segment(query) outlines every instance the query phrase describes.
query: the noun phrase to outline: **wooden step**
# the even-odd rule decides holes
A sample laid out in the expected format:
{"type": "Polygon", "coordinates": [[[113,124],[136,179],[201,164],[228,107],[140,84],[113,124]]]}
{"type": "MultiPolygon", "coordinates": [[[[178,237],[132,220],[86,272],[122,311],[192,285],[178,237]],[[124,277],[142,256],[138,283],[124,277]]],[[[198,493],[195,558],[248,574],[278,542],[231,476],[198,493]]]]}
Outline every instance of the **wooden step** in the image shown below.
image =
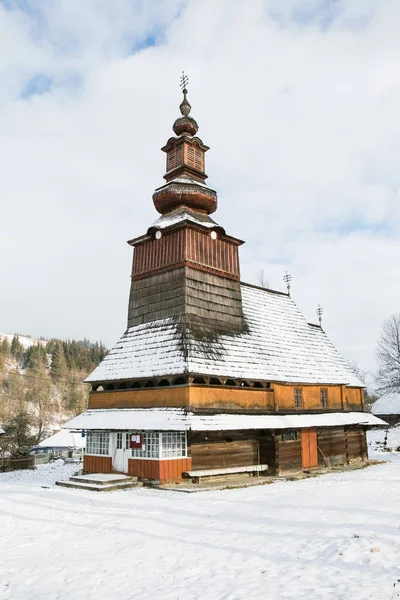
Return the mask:
{"type": "Polygon", "coordinates": [[[127,489],[138,487],[142,487],[142,483],[137,481],[129,481],[113,483],[107,483],[109,484],[91,482],[69,481],[56,481],[56,485],[63,487],[77,489],[92,491],[102,492],[106,492],[127,489]]]}
{"type": "Polygon", "coordinates": [[[120,483],[137,482],[139,478],[118,474],[88,474],[86,475],[72,476],[68,479],[73,482],[85,483],[90,485],[94,484],[99,485],[106,485],[104,486],[120,483]]]}

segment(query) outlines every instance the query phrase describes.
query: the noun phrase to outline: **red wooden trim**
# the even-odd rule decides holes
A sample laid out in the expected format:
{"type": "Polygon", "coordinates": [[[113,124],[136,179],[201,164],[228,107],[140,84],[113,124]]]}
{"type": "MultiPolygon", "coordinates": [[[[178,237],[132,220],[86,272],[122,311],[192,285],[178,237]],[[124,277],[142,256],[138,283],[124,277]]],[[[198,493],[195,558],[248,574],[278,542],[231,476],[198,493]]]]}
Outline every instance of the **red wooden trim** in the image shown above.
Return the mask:
{"type": "Polygon", "coordinates": [[[106,456],[84,455],[83,464],[83,471],[89,473],[112,473],[112,458],[106,456]]]}

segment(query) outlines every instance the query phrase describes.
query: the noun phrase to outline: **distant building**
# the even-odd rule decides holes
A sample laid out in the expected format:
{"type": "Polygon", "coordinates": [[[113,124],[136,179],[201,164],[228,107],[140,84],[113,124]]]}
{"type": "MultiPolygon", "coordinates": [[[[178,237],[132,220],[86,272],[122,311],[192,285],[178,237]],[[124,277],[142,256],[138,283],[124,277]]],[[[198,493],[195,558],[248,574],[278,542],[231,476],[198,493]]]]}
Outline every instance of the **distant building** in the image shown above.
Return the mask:
{"type": "Polygon", "coordinates": [[[392,392],[381,396],[374,403],[372,407],[372,413],[376,416],[382,419],[392,426],[400,422],[400,392],[392,392]]]}
{"type": "Polygon", "coordinates": [[[30,454],[35,456],[36,463],[43,463],[48,462],[52,459],[56,458],[73,459],[83,458],[83,453],[86,443],[86,438],[81,432],[71,431],[63,428],[62,430],[55,433],[41,442],[36,446],[30,449],[30,454]]]}
{"type": "Polygon", "coordinates": [[[238,250],[243,241],[226,233],[225,229],[209,216],[217,209],[217,193],[206,184],[205,155],[208,148],[197,135],[198,125],[190,115],[191,109],[185,89],[181,112],[173,127],[174,134],[162,149],[166,154],[166,183],[154,191],[153,202],[160,216],[143,235],[128,242],[134,249],[127,331],[87,380],[92,386],[88,410],[66,424],[67,428],[87,430],[87,442],[84,467],[85,472],[120,472],[160,482],[178,480],[182,477],[244,471],[277,473],[346,463],[367,458],[366,428],[383,422],[364,411],[363,385],[336,350],[320,326],[307,323],[289,294],[241,283],[238,250]]]}

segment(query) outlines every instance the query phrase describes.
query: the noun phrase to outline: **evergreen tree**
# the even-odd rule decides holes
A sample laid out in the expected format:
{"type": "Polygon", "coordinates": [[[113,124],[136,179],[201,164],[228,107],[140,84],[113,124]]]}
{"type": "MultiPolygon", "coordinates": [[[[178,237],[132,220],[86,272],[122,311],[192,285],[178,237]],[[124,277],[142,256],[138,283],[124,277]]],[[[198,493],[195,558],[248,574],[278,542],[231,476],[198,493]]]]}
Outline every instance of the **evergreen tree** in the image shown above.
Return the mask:
{"type": "Polygon", "coordinates": [[[54,347],[52,354],[51,367],[50,366],[51,373],[54,379],[62,379],[66,376],[67,370],[67,362],[64,353],[63,345],[61,341],[57,341],[54,347]]]}
{"type": "Polygon", "coordinates": [[[10,355],[10,345],[8,341],[8,338],[4,337],[1,342],[0,345],[0,355],[4,357],[4,358],[8,358],[10,355]]]}
{"type": "Polygon", "coordinates": [[[24,351],[24,347],[23,346],[19,340],[19,338],[18,334],[14,334],[11,345],[11,353],[14,358],[18,361],[22,359],[24,351]]]}
{"type": "Polygon", "coordinates": [[[47,355],[45,350],[42,345],[38,343],[37,345],[32,346],[28,348],[25,354],[25,358],[24,362],[25,368],[36,371],[37,370],[41,370],[47,366],[47,355]]]}
{"type": "Polygon", "coordinates": [[[32,429],[34,432],[34,443],[39,443],[45,436],[50,425],[54,418],[54,413],[58,412],[58,407],[54,392],[54,387],[48,374],[44,367],[34,370],[35,375],[27,379],[26,399],[31,408],[32,429]]]}

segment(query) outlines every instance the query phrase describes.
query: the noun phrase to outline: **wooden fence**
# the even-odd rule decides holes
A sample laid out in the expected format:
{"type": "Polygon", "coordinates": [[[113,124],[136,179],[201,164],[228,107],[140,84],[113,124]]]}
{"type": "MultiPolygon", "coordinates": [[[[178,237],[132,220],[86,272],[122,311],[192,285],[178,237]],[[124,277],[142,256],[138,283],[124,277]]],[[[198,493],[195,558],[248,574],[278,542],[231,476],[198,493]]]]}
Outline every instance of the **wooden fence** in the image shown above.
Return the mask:
{"type": "Polygon", "coordinates": [[[27,456],[29,457],[17,458],[18,459],[12,458],[0,458],[0,472],[19,470],[28,469],[33,469],[35,466],[35,460],[34,456],[27,456]]]}

